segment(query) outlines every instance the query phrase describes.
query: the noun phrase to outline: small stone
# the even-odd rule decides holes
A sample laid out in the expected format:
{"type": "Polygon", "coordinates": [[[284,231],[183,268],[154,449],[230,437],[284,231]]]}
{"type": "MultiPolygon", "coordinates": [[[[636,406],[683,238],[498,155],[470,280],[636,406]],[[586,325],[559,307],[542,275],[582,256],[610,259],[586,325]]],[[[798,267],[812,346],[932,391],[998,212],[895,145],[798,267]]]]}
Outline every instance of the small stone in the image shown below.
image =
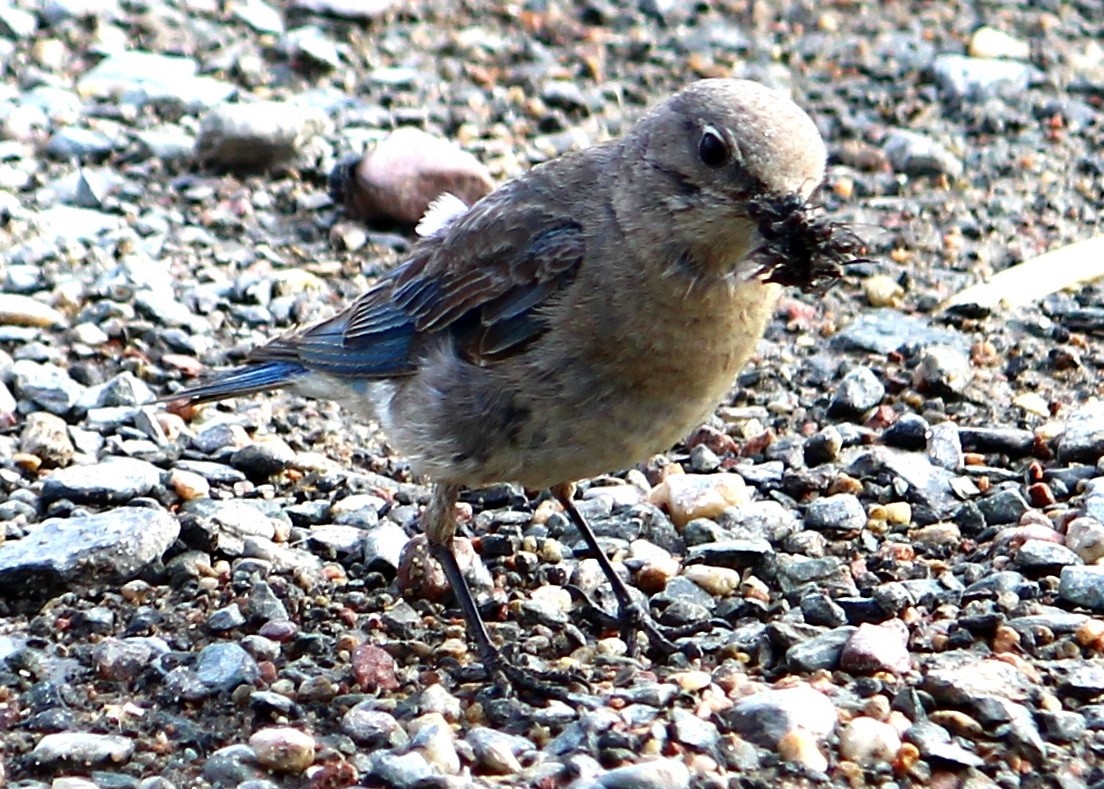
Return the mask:
{"type": "Polygon", "coordinates": [[[808,730],[797,728],[786,733],[779,741],[777,745],[777,750],[781,758],[785,761],[799,765],[810,771],[823,772],[828,769],[828,760],[818,746],[816,739],[808,730]]]}
{"type": "Polygon", "coordinates": [[[735,569],[703,564],[688,565],[682,572],[683,577],[687,578],[715,597],[724,597],[731,596],[739,589],[742,579],[741,573],[735,569]]]}
{"type": "Polygon", "coordinates": [[[810,672],[821,670],[834,670],[840,667],[840,657],[845,646],[856,631],[855,627],[844,625],[790,646],[786,651],[786,660],[787,666],[797,671],[810,672]]]}
{"type": "Polygon", "coordinates": [[[386,16],[391,10],[401,6],[400,0],[292,0],[288,7],[294,11],[303,11],[323,16],[332,16],[352,20],[371,21],[386,16]]]}
{"type": "Polygon", "coordinates": [[[431,780],[434,772],[421,753],[413,752],[397,755],[384,751],[376,751],[371,755],[368,776],[362,775],[362,779],[371,778],[370,785],[380,785],[402,789],[414,789],[421,781],[431,780]]]}
{"type": "Polygon", "coordinates": [[[1081,565],[1082,561],[1076,552],[1065,546],[1046,540],[1028,539],[1018,549],[1015,556],[1015,565],[1018,569],[1034,571],[1057,571],[1061,568],[1072,565],[1081,565]]]}
{"type": "Polygon", "coordinates": [[[837,494],[817,499],[810,503],[806,511],[805,522],[807,528],[818,530],[853,531],[861,530],[866,524],[867,520],[866,512],[857,496],[850,494],[837,494]]]}
{"type": "Polygon", "coordinates": [[[874,307],[888,307],[897,308],[901,306],[904,294],[904,290],[896,279],[885,275],[875,275],[865,278],[862,283],[864,294],[869,304],[874,307]]]}
{"type": "Polygon", "coordinates": [[[28,415],[20,439],[20,451],[39,457],[44,467],[55,467],[67,465],[74,455],[75,449],[69,435],[67,422],[56,415],[43,411],[36,411],[28,415]]]}
{"type": "Polygon", "coordinates": [[[913,451],[925,449],[930,429],[929,423],[921,416],[914,414],[903,414],[899,420],[885,430],[883,434],[883,440],[887,446],[913,451]]]}
{"type": "Polygon", "coordinates": [[[230,464],[244,473],[252,479],[266,479],[285,470],[295,461],[295,451],[282,439],[275,436],[268,436],[263,439],[240,448],[230,456],[230,464]]]}
{"type": "Polygon", "coordinates": [[[523,769],[518,757],[534,749],[533,743],[525,738],[482,726],[475,726],[464,737],[472,747],[477,764],[482,771],[494,775],[516,775],[523,769]]]}
{"type": "Polygon", "coordinates": [[[908,636],[908,629],[900,620],[894,619],[879,625],[865,623],[861,624],[845,645],[840,657],[840,665],[843,669],[855,672],[870,673],[885,671],[897,674],[903,674],[911,668],[911,660],[907,646],[908,636]]]}
{"type": "Polygon", "coordinates": [[[400,686],[395,669],[395,662],[391,655],[381,648],[373,644],[365,643],[357,647],[353,652],[352,661],[354,678],[358,685],[366,692],[372,692],[378,690],[390,691],[396,689],[400,686]]]}
{"type": "Polygon", "coordinates": [[[168,484],[181,499],[188,501],[209,496],[210,490],[210,484],[205,477],[196,473],[178,468],[174,468],[169,472],[168,484]]]}
{"type": "Polygon", "coordinates": [[[963,336],[959,332],[932,327],[930,322],[894,309],[883,308],[866,310],[861,316],[832,337],[831,347],[842,350],[864,350],[883,355],[893,352],[905,345],[922,346],[937,344],[947,344],[969,350],[963,336]]]}
{"type": "Polygon", "coordinates": [[[682,529],[694,518],[717,518],[726,508],[751,503],[751,494],[747,485],[739,475],[728,473],[710,474],[671,474],[650,492],[649,500],[652,504],[666,508],[677,528],[682,529]]]}
{"type": "Polygon", "coordinates": [[[354,705],[341,719],[341,729],[360,745],[366,748],[387,748],[405,745],[409,739],[406,732],[393,715],[385,711],[372,708],[376,703],[373,699],[354,705]]]}
{"type": "Polygon", "coordinates": [[[937,56],[932,62],[931,69],[941,89],[955,98],[968,100],[972,102],[981,102],[992,96],[1001,94],[1010,96],[1022,94],[1029,86],[1032,70],[1029,64],[1005,59],[971,57],[954,53],[945,53],[937,56]]]}
{"type": "Polygon", "coordinates": [[[836,460],[843,445],[843,438],[838,428],[830,424],[811,437],[806,442],[804,448],[804,461],[811,467],[836,460]]]}
{"type": "Polygon", "coordinates": [[[270,727],[255,732],[249,739],[249,745],[253,750],[259,764],[268,769],[281,773],[302,773],[313,763],[315,756],[315,741],[311,736],[297,729],[289,727],[270,727]]]}
{"type": "Polygon", "coordinates": [[[264,33],[281,34],[284,30],[284,25],[281,13],[277,9],[261,0],[244,0],[244,2],[235,2],[230,8],[233,16],[245,23],[258,32],[264,33]]]}
{"type": "Polygon", "coordinates": [[[82,75],[76,85],[81,97],[120,101],[139,106],[152,102],[164,102],[191,108],[208,107],[223,101],[238,89],[236,85],[209,77],[197,76],[199,66],[195,59],[129,49],[112,53],[82,75]]]}
{"type": "Polygon", "coordinates": [[[977,505],[985,519],[986,524],[991,526],[1017,523],[1029,509],[1029,505],[1020,492],[1018,488],[1009,487],[997,490],[984,498],[977,501],[977,505]]]}
{"type": "Polygon", "coordinates": [[[70,411],[80,398],[86,388],[70,378],[67,371],[55,365],[47,363],[37,363],[29,360],[21,359],[13,364],[10,369],[11,380],[14,392],[18,398],[32,401],[50,413],[63,416],[70,411]]]}
{"type": "Polygon", "coordinates": [[[198,655],[195,666],[195,673],[200,682],[210,690],[216,692],[232,690],[242,684],[252,684],[260,675],[260,671],[254,659],[237,643],[213,643],[203,648],[198,655]]]}
{"type": "Polygon", "coordinates": [[[128,503],[133,498],[146,495],[160,484],[161,472],[157,467],[145,461],[124,457],[108,457],[98,464],[84,466],[72,466],[56,470],[45,478],[42,489],[43,502],[49,503],[62,498],[79,503],[116,504],[128,503]]]}
{"type": "Polygon", "coordinates": [[[919,391],[942,395],[961,395],[973,380],[974,372],[968,356],[952,346],[934,345],[928,347],[923,351],[913,372],[913,384],[919,391]]]}
{"type": "Polygon", "coordinates": [[[835,728],[837,721],[836,707],[826,695],[806,686],[796,686],[791,688],[767,690],[738,699],[730,709],[720,714],[724,721],[734,732],[751,741],[769,748],[776,748],[780,740],[789,732],[795,729],[805,729],[815,738],[827,737],[835,728]]]}
{"type": "Polygon", "coordinates": [[[932,426],[928,434],[927,448],[927,454],[933,465],[952,471],[958,471],[964,465],[964,455],[958,429],[954,423],[948,421],[932,426]]]}
{"type": "Polygon", "coordinates": [[[135,741],[127,737],[116,735],[97,734],[81,732],[62,732],[43,736],[29,755],[33,763],[44,766],[53,766],[61,764],[68,764],[78,768],[107,764],[117,766],[124,764],[130,760],[135,748],[135,741]]]}
{"type": "Polygon", "coordinates": [[[1058,442],[1058,457],[1061,462],[1083,462],[1093,464],[1104,455],[1104,401],[1092,401],[1080,407],[1067,417],[1064,431],[1058,442]]]}
{"type": "Polygon", "coordinates": [[[195,144],[195,156],[204,166],[246,170],[254,170],[295,164],[306,153],[314,138],[327,133],[333,125],[322,109],[289,102],[262,101],[247,103],[229,103],[213,108],[202,118],[195,144]]]}
{"type": "Polygon", "coordinates": [[[680,759],[671,758],[639,762],[614,769],[598,777],[594,785],[603,789],[687,789],[690,785],[690,771],[680,759]]]}
{"type": "Polygon", "coordinates": [[[56,518],[45,521],[25,537],[0,543],[0,586],[10,587],[28,583],[73,585],[107,579],[129,579],[163,554],[179,536],[179,521],[163,510],[134,507],[119,507],[99,514],[64,519],[56,518]]]}
{"type": "Polygon", "coordinates": [[[408,727],[411,738],[407,749],[421,753],[431,767],[445,775],[456,775],[460,772],[461,764],[450,725],[440,713],[432,712],[421,716],[412,721],[408,727]]]}
{"type": "Polygon", "coordinates": [[[61,312],[38,300],[29,296],[7,293],[0,293],[0,325],[28,326],[45,328],[55,326],[64,326],[69,322],[61,312]]]}
{"type": "Polygon", "coordinates": [[[1104,566],[1098,565],[1091,566],[1067,566],[1062,568],[1060,576],[1059,591],[1059,597],[1074,605],[1082,606],[1091,610],[1099,612],[1104,611],[1104,566]]]}
{"type": "Polygon", "coordinates": [[[1028,60],[1030,56],[1030,43],[1014,37],[1004,32],[988,26],[983,26],[976,29],[970,39],[968,47],[968,53],[971,57],[980,58],[1006,58],[1014,60],[1028,60]]]}
{"type": "Polygon", "coordinates": [[[284,44],[297,60],[323,70],[334,70],[342,67],[342,61],[338,47],[323,28],[313,25],[309,25],[289,31],[284,39],[284,44]]]}
{"type": "Polygon", "coordinates": [[[949,151],[946,147],[924,134],[902,129],[894,129],[887,136],[883,144],[883,149],[889,162],[896,172],[912,176],[938,176],[945,175],[955,179],[961,176],[964,170],[964,165],[961,159],[949,151]]]}
{"type": "Polygon", "coordinates": [[[929,659],[922,688],[930,693],[938,700],[946,703],[969,706],[982,697],[993,696],[1019,702],[1035,691],[1035,685],[1026,675],[1014,666],[1001,660],[980,658],[967,652],[955,651],[936,655],[929,659]]]}
{"type": "Polygon", "coordinates": [[[1104,557],[1104,524],[1095,518],[1086,516],[1081,516],[1070,521],[1066,528],[1065,545],[1075,553],[1084,563],[1089,564],[1097,562],[1104,557]]]}
{"type": "Polygon", "coordinates": [[[413,127],[400,127],[387,136],[356,163],[341,163],[331,178],[331,189],[335,200],[343,204],[349,216],[367,221],[387,220],[412,225],[423,219],[433,202],[446,193],[455,196],[462,205],[454,206],[453,211],[471,205],[493,189],[494,183],[487,168],[474,157],[454,144],[413,127]]]}
{"type": "Polygon", "coordinates": [[[874,371],[867,367],[858,367],[846,374],[840,383],[829,406],[829,415],[853,417],[859,416],[880,403],[885,394],[885,388],[874,371]]]}
{"type": "Polygon", "coordinates": [[[839,735],[840,756],[863,766],[872,766],[892,763],[902,745],[900,737],[893,725],[865,716],[858,716],[842,726],[839,735]]]}

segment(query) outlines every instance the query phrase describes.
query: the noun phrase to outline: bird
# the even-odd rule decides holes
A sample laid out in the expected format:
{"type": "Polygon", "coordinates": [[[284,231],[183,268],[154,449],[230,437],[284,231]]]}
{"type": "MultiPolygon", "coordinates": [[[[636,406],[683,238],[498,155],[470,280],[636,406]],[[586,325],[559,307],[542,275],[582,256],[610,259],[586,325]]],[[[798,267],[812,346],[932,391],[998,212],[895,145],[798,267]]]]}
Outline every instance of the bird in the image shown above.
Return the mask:
{"type": "Polygon", "coordinates": [[[814,121],[786,94],[753,81],[715,77],[692,82],[646,112],[623,136],[540,163],[469,206],[445,195],[430,208],[408,256],[335,316],[288,332],[251,351],[242,365],[165,398],[191,405],[283,387],[313,398],[337,401],[356,415],[378,420],[392,444],[434,486],[421,520],[432,556],[443,565],[485,669],[508,682],[533,687],[533,679],[507,659],[486,628],[451,548],[457,529],[455,507],[461,490],[507,481],[550,492],[579,531],[612,586],[624,634],[643,630],[650,640],[668,644],[666,635],[621,579],[573,500],[576,482],[631,466],[670,448],[711,415],[760,341],[783,284],[811,289],[832,281],[860,246],[855,237],[817,211],[809,199],[825,179],[826,147],[814,121]]]}

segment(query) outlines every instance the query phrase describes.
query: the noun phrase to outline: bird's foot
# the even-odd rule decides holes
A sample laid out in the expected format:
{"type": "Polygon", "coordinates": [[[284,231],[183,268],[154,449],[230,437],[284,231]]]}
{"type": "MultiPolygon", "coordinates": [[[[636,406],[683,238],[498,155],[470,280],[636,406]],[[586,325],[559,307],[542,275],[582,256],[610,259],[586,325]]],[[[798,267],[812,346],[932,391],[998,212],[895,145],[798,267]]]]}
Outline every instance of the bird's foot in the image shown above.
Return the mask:
{"type": "Polygon", "coordinates": [[[576,603],[580,606],[580,613],[583,618],[601,628],[608,629],[617,628],[632,655],[637,642],[636,635],[642,632],[648,637],[649,651],[663,657],[680,652],[692,660],[702,657],[701,647],[695,640],[679,646],[675,641],[719,627],[730,627],[724,620],[713,619],[677,627],[662,625],[649,612],[643,600],[638,599],[619,606],[618,614],[611,614],[596,603],[582,589],[568,584],[567,589],[576,603]]]}
{"type": "Polygon", "coordinates": [[[513,649],[504,650],[492,645],[479,644],[480,664],[470,665],[457,670],[454,676],[461,681],[484,681],[489,678],[503,695],[544,700],[556,699],[573,706],[588,706],[587,697],[573,693],[570,688],[581,686],[586,693],[590,694],[590,686],[581,672],[538,669],[521,665],[513,649]]]}

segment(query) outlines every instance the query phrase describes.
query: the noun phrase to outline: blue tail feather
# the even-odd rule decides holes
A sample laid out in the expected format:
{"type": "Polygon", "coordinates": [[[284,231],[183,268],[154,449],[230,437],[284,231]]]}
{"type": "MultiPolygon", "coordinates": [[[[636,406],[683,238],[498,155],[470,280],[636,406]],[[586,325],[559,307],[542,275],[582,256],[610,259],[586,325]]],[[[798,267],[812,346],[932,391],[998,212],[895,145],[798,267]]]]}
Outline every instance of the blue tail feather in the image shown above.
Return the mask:
{"type": "Polygon", "coordinates": [[[179,392],[163,399],[170,402],[178,402],[182,401],[194,404],[271,390],[287,385],[309,372],[302,364],[290,361],[265,361],[234,368],[221,373],[206,383],[179,392]]]}

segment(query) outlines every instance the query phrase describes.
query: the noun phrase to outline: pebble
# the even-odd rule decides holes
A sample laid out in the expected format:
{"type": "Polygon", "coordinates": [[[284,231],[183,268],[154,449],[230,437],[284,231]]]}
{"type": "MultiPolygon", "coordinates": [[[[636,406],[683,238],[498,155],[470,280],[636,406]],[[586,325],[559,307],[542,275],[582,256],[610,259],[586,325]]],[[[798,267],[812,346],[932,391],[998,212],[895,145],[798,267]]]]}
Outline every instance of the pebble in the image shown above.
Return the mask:
{"type": "Polygon", "coordinates": [[[316,14],[363,21],[373,21],[385,16],[392,10],[400,6],[400,0],[292,0],[288,7],[292,10],[304,11],[316,14]]]}
{"type": "Polygon", "coordinates": [[[462,767],[449,724],[439,712],[431,712],[412,720],[407,728],[411,737],[408,748],[413,751],[421,753],[429,765],[437,772],[444,775],[457,775],[462,767]]]}
{"type": "Polygon", "coordinates": [[[778,743],[777,748],[779,755],[784,761],[799,765],[815,773],[824,773],[828,768],[828,760],[819,747],[815,737],[808,730],[801,728],[797,728],[789,731],[782,736],[778,743]]]}
{"type": "Polygon", "coordinates": [[[977,506],[989,526],[1017,523],[1029,509],[1029,505],[1020,492],[1018,488],[1009,487],[995,491],[990,495],[977,501],[977,506]]]}
{"type": "Polygon", "coordinates": [[[1012,664],[999,660],[982,658],[962,651],[952,651],[933,656],[926,661],[923,689],[942,702],[968,706],[983,698],[992,696],[1021,703],[1033,690],[1035,684],[1012,664]]]}
{"type": "Polygon", "coordinates": [[[892,763],[900,750],[902,743],[898,732],[892,725],[870,717],[860,716],[849,721],[840,728],[839,739],[840,756],[863,766],[872,766],[892,763]]]}
{"type": "Polygon", "coordinates": [[[882,146],[887,159],[896,172],[911,176],[939,176],[944,175],[956,180],[963,174],[965,167],[961,159],[942,144],[924,134],[902,129],[894,129],[887,136],[882,146]]]}
{"type": "Polygon", "coordinates": [[[306,733],[292,727],[271,727],[258,730],[250,736],[249,743],[260,765],[277,773],[303,773],[314,761],[316,748],[314,739],[306,733]]]}
{"type": "Polygon", "coordinates": [[[37,299],[28,296],[11,293],[0,293],[0,324],[39,327],[64,326],[69,322],[63,313],[37,299]]]}
{"type": "Polygon", "coordinates": [[[874,275],[864,279],[862,283],[864,295],[871,306],[881,308],[901,308],[905,291],[896,279],[885,275],[874,275]]]}
{"type": "Polygon", "coordinates": [[[24,39],[32,37],[37,29],[37,19],[32,12],[12,6],[0,6],[0,34],[7,38],[24,39]]]}
{"type": "Polygon", "coordinates": [[[199,66],[195,59],[138,50],[113,52],[83,74],[77,82],[77,90],[84,99],[115,100],[138,106],[156,102],[176,103],[191,110],[212,106],[227,99],[237,89],[233,84],[209,77],[197,76],[199,66]]]}
{"type": "Polygon", "coordinates": [[[840,666],[840,658],[844,648],[857,629],[851,626],[841,626],[790,646],[786,651],[786,665],[796,671],[811,672],[822,670],[834,670],[840,666]]]}
{"type": "Polygon", "coordinates": [[[1066,546],[1057,544],[1048,540],[1030,539],[1024,541],[1016,552],[1014,563],[1017,568],[1026,571],[1050,571],[1055,572],[1066,566],[1083,564],[1081,558],[1072,550],[1066,546]]]}
{"type": "Polygon", "coordinates": [[[593,783],[583,784],[598,789],[689,789],[691,778],[690,771],[681,760],[672,758],[643,761],[611,770],[598,777],[593,783]]]}
{"type": "Polygon", "coordinates": [[[980,58],[1006,58],[1014,60],[1028,60],[1030,56],[1030,43],[988,26],[981,26],[975,30],[970,39],[968,46],[968,53],[971,57],[980,58]]]}
{"type": "Polygon", "coordinates": [[[934,465],[952,471],[959,471],[964,466],[964,454],[957,426],[950,422],[944,422],[932,426],[929,432],[926,450],[929,458],[934,465]]]}
{"type": "Polygon", "coordinates": [[[189,501],[194,499],[208,497],[210,493],[210,484],[206,478],[199,474],[177,467],[169,471],[167,483],[182,500],[189,501]]]}
{"type": "Polygon", "coordinates": [[[742,577],[740,572],[732,568],[701,564],[685,566],[681,575],[696,584],[714,597],[724,597],[731,596],[739,589],[742,577]]]}
{"type": "Polygon", "coordinates": [[[369,758],[369,776],[383,785],[400,789],[412,788],[433,776],[434,772],[421,753],[414,751],[400,755],[396,755],[386,751],[375,751],[369,758]]]}
{"type": "Polygon", "coordinates": [[[146,495],[160,485],[161,471],[154,465],[145,461],[132,458],[111,456],[96,464],[85,466],[72,466],[52,471],[43,481],[42,498],[47,503],[63,498],[78,503],[112,504],[128,503],[133,498],[146,495]]]}
{"type": "Polygon", "coordinates": [[[1063,463],[1079,462],[1094,463],[1104,455],[1104,401],[1092,401],[1076,409],[1066,418],[1064,431],[1058,441],[1058,459],[1063,463]]]}
{"type": "Polygon", "coordinates": [[[20,438],[20,451],[36,456],[47,467],[66,466],[72,459],[76,450],[69,436],[67,423],[59,417],[48,412],[41,411],[28,414],[20,438]]]}
{"type": "Polygon", "coordinates": [[[514,735],[484,726],[475,726],[466,733],[465,740],[472,748],[476,766],[483,772],[493,775],[516,775],[522,773],[523,767],[518,758],[534,750],[534,744],[524,737],[514,735]]]}
{"type": "Polygon", "coordinates": [[[829,414],[846,417],[860,416],[870,409],[879,404],[885,395],[885,387],[874,371],[866,367],[857,367],[846,374],[838,386],[829,406],[829,414]]]}
{"type": "Polygon", "coordinates": [[[947,344],[968,351],[969,343],[963,335],[950,330],[933,327],[929,322],[893,309],[883,308],[865,311],[851,323],[833,336],[830,342],[833,348],[843,351],[852,350],[861,350],[883,355],[893,352],[906,345],[925,346],[937,344],[947,344]]]}
{"type": "Polygon", "coordinates": [[[335,200],[342,203],[349,216],[367,221],[387,220],[408,225],[415,225],[425,216],[432,203],[445,193],[452,195],[461,202],[452,210],[460,210],[472,204],[494,188],[494,183],[487,168],[472,155],[453,143],[409,126],[398,128],[380,141],[357,162],[339,165],[331,180],[335,200]]]}
{"type": "Polygon", "coordinates": [[[1027,90],[1032,72],[1029,64],[1003,59],[980,57],[970,57],[953,53],[945,53],[937,56],[931,64],[932,72],[940,88],[952,98],[979,103],[995,95],[1015,96],[1027,90]]]}
{"type": "Polygon", "coordinates": [[[353,651],[352,660],[353,676],[358,685],[366,692],[372,692],[376,690],[392,691],[401,686],[397,677],[394,658],[387,652],[380,647],[369,643],[363,643],[353,651]]]}
{"type": "Polygon", "coordinates": [[[13,363],[10,369],[10,379],[14,393],[19,398],[31,401],[43,409],[59,416],[65,416],[76,404],[86,389],[70,377],[67,371],[51,363],[39,363],[28,360],[20,360],[13,363]]]}
{"type": "Polygon", "coordinates": [[[386,711],[372,708],[377,702],[370,700],[357,703],[345,713],[341,720],[341,730],[366,749],[385,749],[405,746],[409,739],[405,730],[395,717],[386,711]]]}
{"type": "Polygon", "coordinates": [[[128,763],[134,752],[135,747],[134,740],[125,736],[71,731],[44,735],[36,744],[29,757],[35,764],[51,767],[61,764],[70,764],[77,768],[106,764],[116,766],[128,763]]]}
{"type": "Polygon", "coordinates": [[[985,762],[978,755],[953,742],[947,730],[930,721],[923,720],[915,723],[906,732],[904,736],[907,741],[916,745],[923,756],[929,759],[947,762],[963,767],[979,767],[985,762]]]}
{"type": "Polygon", "coordinates": [[[1104,612],[1104,566],[1096,565],[1092,566],[1064,566],[1061,571],[1058,594],[1060,598],[1074,605],[1083,607],[1098,612],[1104,612]]]}
{"type": "Polygon", "coordinates": [[[691,521],[697,518],[717,518],[729,507],[746,504],[751,501],[751,494],[747,485],[739,475],[728,473],[710,474],[672,474],[652,490],[649,496],[650,503],[665,508],[677,528],[683,528],[691,521]]]}
{"type": "Polygon", "coordinates": [[[69,587],[77,587],[96,581],[133,577],[162,556],[179,535],[180,527],[176,519],[163,510],[135,507],[119,507],[102,513],[78,517],[49,519],[37,526],[22,539],[0,543],[0,585],[27,583],[59,583],[69,587]]]}
{"type": "Polygon", "coordinates": [[[908,628],[898,619],[893,619],[880,625],[861,623],[843,647],[840,657],[840,666],[845,670],[860,673],[874,673],[883,671],[898,674],[907,673],[911,667],[911,658],[908,648],[908,628]]]}
{"type": "Polygon", "coordinates": [[[764,690],[738,699],[729,710],[721,713],[724,723],[736,733],[757,744],[770,748],[776,748],[781,740],[788,732],[799,728],[808,731],[815,739],[826,737],[834,731],[837,721],[835,706],[827,696],[807,686],[796,686],[788,688],[764,690]]]}
{"type": "Polygon", "coordinates": [[[1104,558],[1104,525],[1096,518],[1085,516],[1075,518],[1068,523],[1066,528],[1065,545],[1071,550],[1086,564],[1095,563],[1104,558]]]}
{"type": "Polygon", "coordinates": [[[852,494],[837,494],[817,499],[810,503],[805,514],[805,523],[808,528],[817,530],[856,531],[860,530],[866,525],[867,517],[865,510],[858,497],[852,494]]]}
{"type": "Polygon", "coordinates": [[[280,11],[262,0],[247,0],[233,4],[231,8],[231,13],[233,17],[244,22],[256,31],[264,33],[280,34],[284,33],[284,24],[280,11]]]}
{"type": "Polygon", "coordinates": [[[242,447],[231,454],[229,459],[230,465],[246,474],[247,477],[254,479],[265,479],[286,470],[295,460],[296,454],[284,440],[275,436],[267,436],[260,440],[242,447]]]}
{"type": "Polygon", "coordinates": [[[225,103],[212,108],[202,117],[195,143],[195,158],[206,167],[252,170],[294,165],[308,155],[315,138],[328,133],[333,126],[323,110],[296,103],[275,101],[260,101],[248,103],[225,103]]]}
{"type": "Polygon", "coordinates": [[[243,684],[250,684],[260,677],[260,671],[254,659],[238,643],[213,643],[203,648],[196,658],[195,673],[200,682],[213,692],[229,691],[243,684]]]}
{"type": "Polygon", "coordinates": [[[342,59],[338,45],[331,39],[323,29],[312,24],[289,31],[284,38],[282,43],[292,56],[302,62],[307,63],[317,68],[327,70],[334,70],[342,67],[342,59]]]}
{"type": "Polygon", "coordinates": [[[924,349],[913,372],[913,384],[919,391],[939,395],[957,396],[962,395],[974,380],[974,371],[968,356],[955,347],[946,345],[933,345],[924,349]]]}

